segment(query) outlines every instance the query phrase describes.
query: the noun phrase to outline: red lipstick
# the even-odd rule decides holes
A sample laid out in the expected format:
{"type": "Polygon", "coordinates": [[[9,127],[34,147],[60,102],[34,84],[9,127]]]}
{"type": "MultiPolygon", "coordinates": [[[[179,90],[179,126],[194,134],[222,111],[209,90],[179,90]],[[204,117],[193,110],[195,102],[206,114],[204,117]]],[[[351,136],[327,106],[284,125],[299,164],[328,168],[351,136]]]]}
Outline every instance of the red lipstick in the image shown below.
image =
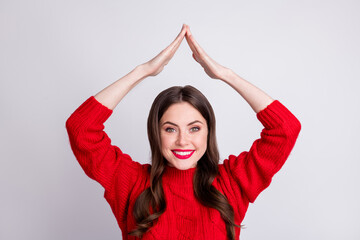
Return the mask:
{"type": "Polygon", "coordinates": [[[172,151],[172,152],[175,156],[176,157],[180,159],[187,159],[191,157],[195,150],[189,150],[179,149],[175,149],[173,150],[172,151]]]}

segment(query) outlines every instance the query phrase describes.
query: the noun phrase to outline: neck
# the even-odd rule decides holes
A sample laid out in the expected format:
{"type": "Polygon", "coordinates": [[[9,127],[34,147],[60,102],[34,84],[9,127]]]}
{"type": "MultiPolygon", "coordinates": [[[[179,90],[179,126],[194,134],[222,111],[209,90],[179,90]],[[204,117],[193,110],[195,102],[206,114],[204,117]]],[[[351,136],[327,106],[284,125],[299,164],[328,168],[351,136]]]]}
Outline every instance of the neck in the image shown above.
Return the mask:
{"type": "Polygon", "coordinates": [[[166,164],[163,176],[163,181],[173,185],[188,185],[192,186],[193,182],[193,178],[196,171],[196,167],[187,169],[185,170],[180,170],[174,167],[172,167],[166,164]]]}

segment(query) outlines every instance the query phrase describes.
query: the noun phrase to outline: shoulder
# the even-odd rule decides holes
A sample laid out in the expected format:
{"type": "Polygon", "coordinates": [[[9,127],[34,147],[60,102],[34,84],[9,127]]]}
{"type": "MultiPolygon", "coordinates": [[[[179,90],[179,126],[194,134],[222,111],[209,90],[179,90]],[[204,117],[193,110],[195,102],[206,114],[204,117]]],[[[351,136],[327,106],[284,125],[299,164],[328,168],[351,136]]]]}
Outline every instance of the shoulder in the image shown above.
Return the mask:
{"type": "Polygon", "coordinates": [[[224,160],[222,164],[219,164],[219,174],[232,174],[232,171],[236,168],[242,167],[245,163],[245,157],[247,153],[246,151],[242,151],[238,156],[234,155],[229,155],[227,159],[224,160]]]}
{"type": "Polygon", "coordinates": [[[218,165],[218,173],[216,177],[216,181],[219,183],[231,186],[236,180],[237,179],[233,177],[239,169],[244,167],[245,163],[244,161],[245,159],[246,152],[244,151],[237,156],[233,155],[229,155],[223,162],[223,163],[218,165]]]}

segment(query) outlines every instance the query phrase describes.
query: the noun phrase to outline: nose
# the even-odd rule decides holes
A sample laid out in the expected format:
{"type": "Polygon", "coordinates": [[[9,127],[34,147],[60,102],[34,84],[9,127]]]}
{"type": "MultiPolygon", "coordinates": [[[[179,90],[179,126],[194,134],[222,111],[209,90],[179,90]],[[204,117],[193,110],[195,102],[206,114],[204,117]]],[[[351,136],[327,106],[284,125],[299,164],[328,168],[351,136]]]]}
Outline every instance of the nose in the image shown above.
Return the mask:
{"type": "Polygon", "coordinates": [[[188,137],[186,133],[181,131],[180,131],[177,137],[176,144],[179,146],[186,146],[188,143],[188,137]]]}

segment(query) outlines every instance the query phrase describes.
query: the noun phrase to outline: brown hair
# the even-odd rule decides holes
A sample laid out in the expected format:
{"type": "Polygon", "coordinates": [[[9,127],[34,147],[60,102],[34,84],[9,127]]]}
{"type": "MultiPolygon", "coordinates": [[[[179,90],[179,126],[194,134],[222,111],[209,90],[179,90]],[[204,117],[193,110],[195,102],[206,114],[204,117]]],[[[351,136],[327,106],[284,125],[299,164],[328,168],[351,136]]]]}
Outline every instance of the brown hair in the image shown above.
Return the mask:
{"type": "Polygon", "coordinates": [[[165,210],[166,206],[162,184],[162,175],[165,168],[166,162],[161,152],[161,144],[159,124],[161,118],[167,109],[173,104],[183,102],[188,102],[201,113],[207,122],[208,130],[207,149],[205,153],[197,163],[196,170],[193,181],[195,197],[205,206],[218,210],[226,224],[227,237],[232,240],[235,238],[235,231],[234,227],[242,227],[234,223],[234,212],[226,197],[219,191],[211,185],[218,172],[219,154],[216,140],[215,127],[215,116],[212,107],[204,95],[194,87],[188,85],[184,87],[175,86],[162,91],[155,99],[149,113],[147,125],[148,136],[150,144],[152,163],[150,173],[150,187],[143,191],[136,200],[133,211],[134,217],[137,224],[137,228],[128,233],[131,235],[140,237],[150,228],[154,225],[156,221],[165,210]]]}

